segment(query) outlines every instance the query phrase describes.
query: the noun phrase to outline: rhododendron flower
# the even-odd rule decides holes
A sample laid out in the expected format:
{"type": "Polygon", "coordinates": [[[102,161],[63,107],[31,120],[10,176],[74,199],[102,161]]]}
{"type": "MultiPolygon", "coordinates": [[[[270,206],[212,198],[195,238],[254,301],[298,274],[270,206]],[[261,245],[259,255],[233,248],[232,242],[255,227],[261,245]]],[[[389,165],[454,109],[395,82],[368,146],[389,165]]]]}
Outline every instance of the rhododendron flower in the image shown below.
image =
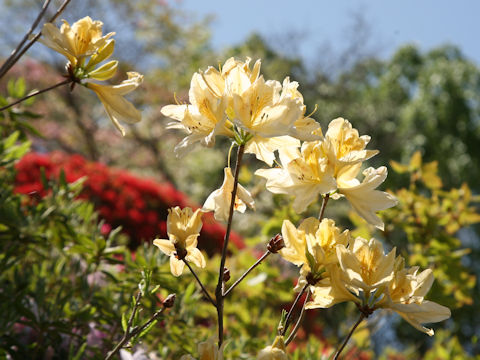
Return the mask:
{"type": "Polygon", "coordinates": [[[135,72],[127,72],[128,79],[117,85],[103,85],[90,82],[86,84],[87,87],[95,92],[103,104],[106,111],[110,119],[117,128],[118,128],[124,137],[125,133],[125,129],[120,125],[119,121],[123,121],[129,123],[135,123],[141,121],[141,111],[135,108],[133,104],[123,97],[137,88],[143,82],[143,75],[135,72]]]}
{"type": "Polygon", "coordinates": [[[257,360],[288,360],[288,357],[286,353],[286,348],[283,336],[277,336],[275,339],[273,344],[261,350],[257,357],[257,360]]]}
{"type": "Polygon", "coordinates": [[[423,326],[420,324],[427,323],[432,323],[442,321],[450,317],[451,313],[448,308],[433,302],[424,299],[431,287],[434,279],[432,270],[428,269],[418,274],[419,267],[404,268],[404,258],[398,257],[396,261],[395,271],[395,275],[386,288],[385,295],[375,306],[379,308],[383,308],[390,309],[396,312],[404,319],[417,329],[431,336],[434,335],[434,331],[423,326]]]}
{"type": "Polygon", "coordinates": [[[392,195],[382,191],[374,190],[387,178],[387,168],[383,166],[377,169],[369,168],[363,171],[364,178],[362,182],[355,178],[360,168],[360,164],[349,167],[349,172],[344,172],[342,176],[337,179],[338,185],[338,190],[340,194],[345,196],[357,213],[369,223],[382,230],[384,229],[384,223],[375,213],[378,211],[387,209],[396,205],[399,201],[392,195]]]}
{"type": "Polygon", "coordinates": [[[183,259],[190,261],[199,267],[203,268],[207,265],[204,258],[197,246],[197,241],[202,225],[201,217],[202,213],[198,208],[194,213],[191,208],[184,208],[183,211],[180,207],[170,208],[167,220],[167,233],[170,240],[162,239],[155,239],[152,243],[168,256],[170,256],[170,263],[171,271],[174,276],[179,276],[183,273],[184,264],[183,259]]]}
{"type": "MultiPolygon", "coordinates": [[[[199,360],[223,360],[223,350],[225,343],[222,344],[220,348],[218,348],[215,337],[211,337],[207,341],[199,343],[198,346],[199,360]]],[[[179,360],[196,360],[190,355],[183,355],[179,360]]]]}
{"type": "Polygon", "coordinates": [[[282,236],[284,240],[285,247],[279,251],[280,255],[288,261],[309,271],[314,271],[313,267],[318,267],[337,262],[336,247],[338,244],[347,245],[350,238],[349,231],[340,232],[339,228],[335,226],[335,222],[330,219],[324,219],[320,222],[317,218],[310,217],[302,221],[297,230],[289,220],[284,220],[282,227],[282,236]]]}
{"type": "Polygon", "coordinates": [[[116,33],[112,32],[102,36],[102,29],[103,23],[100,21],[94,21],[88,16],[77,21],[71,26],[64,20],[59,30],[53,23],[45,23],[42,30],[42,36],[38,41],[65,56],[74,67],[78,64],[83,64],[85,57],[93,55],[107,44],[107,40],[116,33]]]}
{"type": "Polygon", "coordinates": [[[161,109],[162,114],[178,122],[168,123],[168,128],[176,128],[185,130],[190,134],[175,147],[175,152],[179,157],[184,155],[192,149],[192,145],[199,141],[206,146],[213,146],[216,135],[233,135],[226,122],[226,116],[225,112],[227,104],[227,100],[224,96],[225,81],[220,72],[213,67],[209,67],[205,72],[198,72],[193,75],[190,86],[189,95],[190,104],[169,105],[165,106],[161,109]]]}
{"type": "Polygon", "coordinates": [[[273,193],[280,194],[294,195],[293,208],[298,213],[305,211],[308,206],[317,199],[319,194],[324,194],[336,190],[336,183],[334,178],[332,169],[322,151],[321,143],[317,142],[304,142],[301,148],[301,152],[294,148],[285,148],[279,151],[282,168],[264,169],[260,169],[255,172],[256,175],[266,178],[267,181],[266,188],[273,193]]]}
{"type": "Polygon", "coordinates": [[[385,256],[383,246],[381,242],[373,238],[368,241],[359,236],[349,243],[348,249],[344,244],[338,245],[336,249],[340,267],[342,271],[342,279],[348,287],[358,296],[360,291],[366,293],[370,293],[384,286],[394,278],[395,247],[385,256]]]}
{"type": "MultiPolygon", "coordinates": [[[[218,189],[211,193],[205,202],[202,209],[204,211],[214,211],[214,216],[216,220],[227,222],[228,220],[233,188],[234,188],[234,178],[230,167],[226,167],[224,170],[224,181],[220,189],[218,189]]],[[[255,203],[251,195],[242,185],[238,184],[237,187],[237,195],[235,199],[234,210],[244,213],[246,209],[246,205],[253,209],[255,208],[255,203]]]]}
{"type": "Polygon", "coordinates": [[[370,142],[370,136],[366,135],[360,136],[357,130],[353,128],[349,121],[342,118],[338,118],[331,121],[322,143],[323,151],[333,169],[334,176],[338,177],[342,170],[345,171],[345,167],[360,163],[378,154],[379,150],[365,150],[366,145],[370,142]]]}
{"type": "Polygon", "coordinates": [[[109,39],[114,33],[102,36],[102,29],[103,23],[99,21],[94,21],[88,16],[73,24],[72,28],[65,20],[60,29],[49,23],[45,24],[42,31],[43,37],[39,41],[56,51],[66,56],[69,61],[67,68],[69,76],[73,84],[79,83],[89,88],[95,92],[103,104],[111,121],[119,129],[124,137],[125,131],[119,122],[135,123],[141,121],[141,112],[134,107],[130,102],[123,97],[138,87],[143,82],[143,76],[135,72],[127,73],[128,79],[117,85],[104,85],[91,82],[83,83],[82,80],[87,79],[102,81],[107,80],[113,77],[118,67],[118,61],[112,60],[98,67],[97,65],[110,57],[114,50],[115,43],[113,39],[109,39]],[[91,57],[86,65],[86,57],[91,57]]]}
{"type": "MultiPolygon", "coordinates": [[[[325,137],[321,140],[303,143],[300,151],[294,148],[287,147],[279,151],[281,167],[270,169],[262,169],[255,171],[256,175],[266,178],[267,182],[266,186],[269,191],[279,194],[290,194],[294,196],[293,209],[299,213],[305,211],[309,205],[317,200],[319,195],[327,194],[332,195],[332,199],[338,199],[344,195],[356,211],[368,222],[383,230],[384,225],[380,218],[376,216],[375,212],[397,205],[396,197],[385,192],[374,190],[386,179],[387,171],[384,166],[377,169],[370,168],[364,171],[365,178],[361,184],[356,178],[363,162],[378,152],[364,149],[370,138],[366,136],[359,136],[357,130],[346,120],[340,118],[332,121],[325,137]]],[[[320,133],[320,129],[314,132],[320,133]]]]}
{"type": "Polygon", "coordinates": [[[285,79],[282,86],[278,81],[266,80],[260,74],[260,61],[255,62],[252,69],[250,65],[251,59],[247,58],[245,63],[230,57],[219,70],[210,67],[204,72],[198,72],[193,75],[189,95],[190,104],[168,105],[162,108],[162,114],[178,122],[169,124],[169,128],[178,128],[186,130],[189,134],[174,149],[179,156],[189,151],[194,143],[199,142],[206,146],[213,146],[216,135],[224,135],[235,139],[238,143],[243,142],[246,153],[253,153],[261,160],[271,165],[275,159],[274,151],[286,146],[300,146],[299,139],[312,140],[321,138],[313,132],[320,127],[313,119],[304,116],[306,109],[301,95],[298,90],[298,83],[285,79]]]}

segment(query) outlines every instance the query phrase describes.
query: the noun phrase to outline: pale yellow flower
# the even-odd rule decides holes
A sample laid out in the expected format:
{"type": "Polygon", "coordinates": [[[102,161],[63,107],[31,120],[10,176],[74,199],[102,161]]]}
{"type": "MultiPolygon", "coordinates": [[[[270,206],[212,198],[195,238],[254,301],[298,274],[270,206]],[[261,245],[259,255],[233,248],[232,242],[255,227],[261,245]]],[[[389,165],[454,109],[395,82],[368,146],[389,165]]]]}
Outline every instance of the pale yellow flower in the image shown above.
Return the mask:
{"type": "Polygon", "coordinates": [[[399,202],[394,196],[386,192],[375,190],[379,185],[384,182],[387,176],[387,168],[383,166],[377,169],[370,167],[363,171],[364,178],[362,182],[355,178],[360,168],[360,164],[356,164],[348,168],[352,171],[344,172],[342,176],[337,179],[338,189],[339,194],[344,195],[358,214],[369,223],[382,230],[384,229],[384,222],[374,213],[395,206],[399,202]]]}
{"type": "Polygon", "coordinates": [[[452,314],[448,308],[433,302],[424,299],[431,287],[434,279],[432,270],[428,269],[418,274],[419,267],[404,268],[404,258],[398,257],[396,263],[395,275],[386,288],[385,295],[375,306],[379,308],[391,309],[396,312],[409,323],[417,329],[431,336],[434,334],[434,331],[421,325],[421,324],[439,322],[449,318],[452,314]]]}
{"type": "Polygon", "coordinates": [[[385,286],[394,278],[395,247],[385,256],[383,246],[381,242],[373,238],[368,241],[359,236],[349,243],[348,248],[342,244],[338,245],[336,249],[340,267],[342,271],[342,279],[350,290],[357,295],[362,291],[367,297],[372,292],[385,286]]]}
{"type": "Polygon", "coordinates": [[[351,123],[349,121],[342,118],[338,118],[331,121],[322,143],[323,150],[333,168],[334,176],[338,177],[341,170],[346,171],[345,167],[360,163],[378,154],[378,150],[365,150],[366,145],[370,142],[370,136],[366,135],[360,136],[357,130],[353,128],[351,123]]]}
{"type": "Polygon", "coordinates": [[[332,169],[329,165],[328,158],[324,156],[323,150],[320,142],[304,142],[301,148],[301,152],[294,147],[287,147],[279,151],[282,168],[262,169],[257,170],[255,174],[267,179],[266,188],[273,193],[280,194],[294,195],[293,208],[298,214],[305,211],[307,207],[318,199],[319,194],[325,194],[330,192],[336,190],[336,183],[334,178],[332,169]]]}
{"type": "Polygon", "coordinates": [[[286,348],[283,336],[277,336],[275,339],[273,344],[261,350],[257,357],[257,360],[288,360],[288,357],[286,353],[286,348]]]}
{"type": "Polygon", "coordinates": [[[65,56],[74,68],[78,64],[83,64],[85,57],[91,56],[106,45],[109,38],[115,34],[112,32],[102,36],[102,29],[103,23],[100,21],[94,21],[88,16],[77,21],[71,26],[64,20],[59,30],[53,23],[45,23],[42,30],[42,36],[38,41],[65,56]]]}
{"type": "MultiPolygon", "coordinates": [[[[283,88],[278,81],[265,81],[262,75],[252,83],[244,73],[235,69],[231,71],[228,80],[234,77],[237,88],[230,84],[229,89],[233,98],[233,108],[235,116],[233,123],[251,136],[245,148],[245,152],[255,154],[259,160],[265,161],[268,165],[272,165],[274,158],[273,152],[284,146],[299,146],[299,141],[287,135],[294,134],[294,124],[303,114],[303,102],[298,98],[292,97],[288,88],[283,88]]],[[[283,85],[289,84],[287,78],[283,85]]]]}
{"type": "Polygon", "coordinates": [[[205,72],[200,71],[194,74],[191,81],[189,93],[189,98],[190,104],[168,105],[163,107],[161,111],[163,115],[177,121],[168,124],[168,128],[176,128],[185,130],[189,135],[175,147],[175,152],[179,157],[183,156],[191,150],[193,145],[198,142],[205,146],[213,146],[215,142],[215,135],[225,135],[229,136],[232,134],[228,127],[225,111],[227,106],[227,100],[224,96],[225,81],[221,73],[213,67],[209,67],[205,72]]]}
{"type": "MultiPolygon", "coordinates": [[[[223,349],[226,343],[223,343],[219,349],[217,345],[215,337],[210,337],[207,341],[199,343],[198,346],[199,360],[223,360],[223,349]]],[[[196,360],[190,355],[185,355],[180,358],[180,360],[196,360]]]]}
{"type": "Polygon", "coordinates": [[[106,111],[110,119],[117,128],[118,128],[124,137],[125,131],[118,121],[123,121],[129,123],[135,123],[141,121],[141,111],[135,108],[133,104],[123,97],[137,88],[143,82],[143,75],[135,72],[127,72],[128,79],[117,85],[105,85],[89,82],[85,84],[87,87],[95,92],[103,104],[106,111]]]}
{"type": "Polygon", "coordinates": [[[325,218],[320,222],[317,218],[310,217],[302,221],[298,229],[288,220],[284,220],[282,227],[282,236],[284,240],[285,247],[279,251],[280,255],[288,261],[298,266],[303,266],[303,269],[310,271],[317,269],[312,269],[312,265],[307,256],[313,258],[316,268],[337,262],[336,247],[339,244],[347,245],[350,235],[348,230],[341,232],[333,220],[325,218]]]}
{"type": "Polygon", "coordinates": [[[110,57],[114,50],[115,43],[113,39],[109,39],[114,33],[102,35],[103,22],[99,21],[94,21],[88,16],[76,22],[71,26],[65,21],[59,29],[51,23],[46,23],[43,28],[42,36],[39,41],[56,51],[66,56],[69,61],[67,66],[68,74],[73,84],[78,83],[83,85],[94,91],[102,102],[110,119],[124,136],[126,132],[119,122],[135,123],[141,121],[141,113],[127,100],[123,96],[137,88],[143,80],[143,76],[135,72],[127,73],[128,79],[117,85],[106,85],[82,81],[86,79],[101,81],[111,79],[117,71],[119,61],[113,60],[97,67],[102,62],[110,57]],[[90,57],[88,64],[85,60],[90,57]]]}
{"type": "Polygon", "coordinates": [[[341,276],[340,270],[337,264],[331,264],[326,267],[326,271],[322,279],[318,281],[315,285],[308,287],[312,294],[312,300],[306,304],[306,309],[323,308],[328,308],[338,303],[349,301],[360,303],[359,299],[355,296],[346,288],[341,276]]]}
{"type": "MultiPolygon", "coordinates": [[[[234,178],[232,174],[231,168],[227,167],[224,170],[224,181],[220,189],[218,189],[211,193],[204,203],[202,210],[205,211],[214,211],[214,216],[216,220],[227,222],[229,214],[231,198],[234,185],[234,178]]],[[[239,183],[237,186],[237,194],[234,206],[234,210],[244,214],[247,204],[250,208],[255,209],[255,203],[250,193],[239,183]]]]}
{"type": "Polygon", "coordinates": [[[180,276],[183,271],[184,265],[183,258],[187,261],[192,262],[199,267],[203,268],[207,265],[204,258],[197,246],[197,241],[202,225],[201,217],[202,213],[198,208],[194,213],[191,208],[184,208],[183,210],[178,206],[168,210],[167,225],[167,233],[170,240],[162,239],[155,239],[153,243],[157,247],[168,256],[170,256],[170,263],[171,271],[174,276],[180,276]]]}

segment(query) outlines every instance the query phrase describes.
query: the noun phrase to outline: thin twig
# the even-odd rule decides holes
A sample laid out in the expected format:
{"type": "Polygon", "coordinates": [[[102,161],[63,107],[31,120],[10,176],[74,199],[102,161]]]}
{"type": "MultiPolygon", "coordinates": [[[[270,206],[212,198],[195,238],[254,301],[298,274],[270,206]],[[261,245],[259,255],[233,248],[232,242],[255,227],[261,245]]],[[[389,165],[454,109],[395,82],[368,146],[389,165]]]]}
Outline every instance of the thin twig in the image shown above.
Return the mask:
{"type": "MultiPolygon", "coordinates": [[[[40,32],[34,36],[23,48],[15,57],[11,59],[9,63],[3,65],[6,65],[4,69],[2,65],[2,71],[0,71],[0,78],[2,78],[11,68],[25,53],[40,37],[41,36],[41,32],[40,32]]],[[[71,0],[65,0],[62,4],[57,10],[54,15],[50,18],[48,22],[52,22],[56,20],[59,15],[60,15],[71,0]]]]}
{"type": "Polygon", "coordinates": [[[108,353],[105,359],[105,360],[109,360],[127,343],[132,336],[130,334],[130,330],[137,311],[140,305],[140,302],[142,295],[141,291],[139,291],[135,299],[135,302],[133,307],[132,312],[128,320],[127,325],[121,340],[120,341],[115,347],[113,350],[108,353]]]}
{"type": "Polygon", "coordinates": [[[348,335],[344,340],[340,348],[338,349],[333,358],[333,360],[337,360],[341,352],[342,352],[351,336],[353,335],[353,333],[358,326],[363,320],[366,316],[363,312],[362,312],[359,318],[355,324],[350,331],[348,335]]]}
{"type": "Polygon", "coordinates": [[[306,305],[309,299],[310,293],[308,291],[303,305],[298,319],[296,323],[294,328],[285,342],[285,346],[289,346],[288,345],[294,338],[298,330],[303,319],[306,305]]]}
{"type": "Polygon", "coordinates": [[[231,286],[223,295],[223,297],[226,297],[242,280],[256,267],[267,257],[271,254],[271,252],[267,250],[262,256],[262,257],[257,260],[238,280],[233,284],[231,286]]]}
{"type": "Polygon", "coordinates": [[[285,320],[285,324],[281,335],[284,336],[288,328],[294,309],[296,306],[301,297],[307,289],[308,288],[308,284],[306,284],[302,289],[297,296],[288,313],[285,320]]]}
{"type": "Polygon", "coordinates": [[[243,144],[238,147],[236,166],[232,193],[230,205],[228,221],[223,245],[219,271],[219,275],[215,294],[217,303],[218,331],[218,346],[220,347],[223,342],[223,303],[224,299],[223,295],[224,291],[224,270],[227,252],[227,250],[232,224],[235,202],[238,185],[238,180],[241,162],[243,157],[245,146],[243,144]]]}
{"type": "Polygon", "coordinates": [[[217,306],[215,302],[206,289],[201,281],[198,277],[193,269],[189,263],[184,259],[183,260],[183,261],[187,266],[195,278],[197,282],[200,286],[203,292],[207,298],[212,304],[215,308],[217,306]]]}
{"type": "Polygon", "coordinates": [[[7,109],[30,98],[54,89],[61,86],[66,85],[72,82],[72,80],[70,79],[66,79],[66,80],[48,87],[41,90],[34,91],[34,92],[20,99],[16,100],[16,101],[1,108],[0,107],[0,111],[6,110],[7,109]]]}
{"type": "Polygon", "coordinates": [[[319,215],[319,221],[322,221],[324,214],[326,206],[328,202],[330,194],[329,196],[328,192],[323,198],[321,209],[319,215]]]}
{"type": "Polygon", "coordinates": [[[11,53],[10,55],[0,68],[0,74],[4,75],[5,70],[10,63],[15,57],[27,40],[37,26],[47,9],[51,0],[45,0],[45,1],[37,17],[34,21],[28,32],[27,32],[23,38],[17,46],[11,53]]]}

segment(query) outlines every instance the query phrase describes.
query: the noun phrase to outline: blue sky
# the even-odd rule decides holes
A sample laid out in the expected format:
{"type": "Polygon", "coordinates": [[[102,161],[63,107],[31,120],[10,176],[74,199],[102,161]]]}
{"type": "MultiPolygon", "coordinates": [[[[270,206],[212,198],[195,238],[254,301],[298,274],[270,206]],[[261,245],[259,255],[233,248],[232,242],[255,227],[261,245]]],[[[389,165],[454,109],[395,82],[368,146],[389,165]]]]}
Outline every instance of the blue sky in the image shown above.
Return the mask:
{"type": "Polygon", "coordinates": [[[252,32],[258,32],[272,39],[278,39],[288,33],[305,34],[297,47],[299,52],[308,61],[314,61],[319,55],[319,47],[327,41],[336,50],[342,49],[348,36],[348,28],[352,25],[354,14],[361,14],[370,31],[370,43],[381,57],[387,57],[400,45],[406,43],[414,43],[426,50],[445,43],[452,43],[460,47],[469,58],[480,64],[480,20],[480,0],[461,0],[457,1],[437,0],[340,0],[336,1],[312,0],[244,0],[240,1],[194,0],[180,0],[181,8],[202,15],[213,14],[215,18],[211,25],[213,46],[218,49],[241,42],[252,32]]]}

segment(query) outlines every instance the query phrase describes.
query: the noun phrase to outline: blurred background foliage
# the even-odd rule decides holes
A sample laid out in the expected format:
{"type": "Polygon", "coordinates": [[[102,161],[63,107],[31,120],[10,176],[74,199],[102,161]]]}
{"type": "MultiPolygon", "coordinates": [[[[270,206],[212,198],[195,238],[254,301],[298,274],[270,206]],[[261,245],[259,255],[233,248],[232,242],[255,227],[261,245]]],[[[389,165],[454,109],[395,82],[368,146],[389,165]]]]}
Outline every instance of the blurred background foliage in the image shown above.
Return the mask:
{"type": "MultiPolygon", "coordinates": [[[[105,166],[126,169],[140,177],[147,176],[161,184],[171,184],[199,205],[211,191],[221,184],[229,143],[220,140],[214,149],[198,149],[179,161],[172,150],[183,134],[165,130],[166,120],[160,113],[161,107],[176,100],[187,102],[190,77],[200,68],[223,63],[229,56],[261,58],[264,77],[281,81],[286,75],[299,82],[307,106],[324,130],[331,119],[341,116],[350,120],[360,133],[373,137],[369,148],[381,150],[368,166],[391,165],[386,187],[399,198],[399,206],[382,213],[387,226],[384,234],[374,230],[349,211],[346,201],[337,201],[326,212],[345,228],[354,226],[356,235],[378,237],[407,257],[407,264],[433,268],[436,279],[429,298],[452,308],[452,319],[437,325],[434,339],[415,332],[395,315],[380,312],[363,324],[345,354],[345,359],[478,359],[480,329],[476,314],[480,313],[480,292],[477,279],[480,275],[479,215],[480,167],[480,68],[463,55],[461,49],[448,45],[427,51],[407,44],[385,59],[363,49],[365,30],[345,40],[345,52],[324,56],[314,68],[293,53],[279,51],[258,33],[219,52],[210,44],[208,18],[200,18],[173,3],[163,1],[87,0],[70,4],[62,17],[71,22],[88,15],[105,23],[104,30],[117,32],[115,57],[122,61],[123,70],[139,70],[145,74],[145,83],[132,98],[143,110],[144,120],[129,129],[126,138],[120,138],[94,95],[78,87],[73,92],[61,88],[1,113],[0,180],[0,357],[46,359],[102,358],[122,336],[121,314],[127,314],[143,273],[152,272],[152,283],[161,289],[143,299],[141,317],[148,318],[167,294],[176,292],[177,303],[132,351],[150,353],[150,358],[173,359],[196,350],[196,343],[215,333],[215,315],[188,273],[177,279],[170,275],[167,258],[148,245],[151,238],[133,252],[130,248],[139,241],[132,232],[106,231],[98,201],[88,196],[78,197],[90,179],[68,179],[63,172],[41,177],[43,197],[15,192],[16,164],[29,150],[41,154],[59,151],[105,166]]],[[[227,299],[227,359],[252,359],[257,351],[272,341],[282,308],[290,307],[297,271],[277,256],[271,256],[227,299]]],[[[253,172],[262,165],[249,156],[241,171],[241,182],[255,194],[258,211],[237,217],[235,227],[243,235],[247,249],[233,249],[227,264],[234,280],[264,251],[267,240],[279,231],[284,218],[297,223],[305,216],[318,213],[318,205],[300,217],[292,211],[288,197],[270,195],[253,172]]],[[[355,318],[355,308],[344,303],[326,311],[308,311],[305,323],[292,347],[292,359],[327,359],[355,318]]],[[[0,106],[9,103],[32,89],[46,87],[61,78],[65,60],[36,44],[0,84],[0,106]]],[[[2,0],[0,55],[4,59],[26,31],[40,7],[37,0],[2,0]]],[[[206,284],[214,284],[218,257],[211,250],[207,268],[198,274],[206,284]]]]}

